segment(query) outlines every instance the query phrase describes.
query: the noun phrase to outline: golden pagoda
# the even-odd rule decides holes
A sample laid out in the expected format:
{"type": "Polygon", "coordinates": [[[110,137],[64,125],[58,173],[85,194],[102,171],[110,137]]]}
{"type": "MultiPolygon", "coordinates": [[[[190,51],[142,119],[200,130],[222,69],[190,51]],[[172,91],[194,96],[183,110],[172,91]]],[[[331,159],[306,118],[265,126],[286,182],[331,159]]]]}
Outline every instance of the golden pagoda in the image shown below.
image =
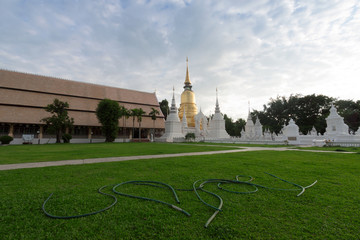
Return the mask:
{"type": "Polygon", "coordinates": [[[185,108],[185,114],[187,121],[188,128],[189,127],[195,127],[195,121],[194,117],[197,113],[197,107],[195,101],[195,94],[192,90],[192,87],[189,76],[188,63],[188,58],[186,59],[187,65],[186,72],[186,76],[184,84],[184,90],[182,94],[181,95],[181,102],[179,110],[179,118],[181,119],[183,118],[184,110],[185,108]]]}

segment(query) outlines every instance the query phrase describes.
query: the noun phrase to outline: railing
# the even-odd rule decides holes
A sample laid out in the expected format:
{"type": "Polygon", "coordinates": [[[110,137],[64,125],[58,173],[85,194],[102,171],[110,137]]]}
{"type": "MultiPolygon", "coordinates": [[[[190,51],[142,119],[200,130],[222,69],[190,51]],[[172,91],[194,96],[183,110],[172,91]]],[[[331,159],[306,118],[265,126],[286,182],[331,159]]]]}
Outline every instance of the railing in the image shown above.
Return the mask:
{"type": "Polygon", "coordinates": [[[360,147],[360,142],[327,142],[326,145],[329,146],[333,146],[348,147],[360,147]]]}

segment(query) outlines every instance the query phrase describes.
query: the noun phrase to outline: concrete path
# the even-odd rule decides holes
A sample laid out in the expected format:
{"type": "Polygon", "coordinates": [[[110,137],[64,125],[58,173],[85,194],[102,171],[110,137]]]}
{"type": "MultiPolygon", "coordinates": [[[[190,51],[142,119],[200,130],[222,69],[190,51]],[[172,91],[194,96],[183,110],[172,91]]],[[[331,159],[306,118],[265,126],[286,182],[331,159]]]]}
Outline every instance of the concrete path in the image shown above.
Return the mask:
{"type": "MultiPolygon", "coordinates": [[[[199,152],[180,153],[170,154],[150,155],[132,156],[118,157],[102,158],[84,159],[74,160],[55,161],[45,162],[24,163],[14,164],[8,164],[0,165],[0,171],[5,170],[32,168],[48,167],[55,166],[72,165],[89,164],[96,163],[113,162],[135,160],[143,159],[166,158],[188,156],[209,155],[218,154],[233,153],[237,152],[258,151],[270,150],[271,151],[302,151],[309,152],[344,153],[354,153],[352,152],[336,152],[313,150],[305,150],[282,147],[271,148],[273,147],[239,147],[239,149],[217,151],[199,152]]],[[[212,145],[206,145],[209,146],[214,146],[212,145]]],[[[235,145],[231,147],[236,147],[235,145]]]]}

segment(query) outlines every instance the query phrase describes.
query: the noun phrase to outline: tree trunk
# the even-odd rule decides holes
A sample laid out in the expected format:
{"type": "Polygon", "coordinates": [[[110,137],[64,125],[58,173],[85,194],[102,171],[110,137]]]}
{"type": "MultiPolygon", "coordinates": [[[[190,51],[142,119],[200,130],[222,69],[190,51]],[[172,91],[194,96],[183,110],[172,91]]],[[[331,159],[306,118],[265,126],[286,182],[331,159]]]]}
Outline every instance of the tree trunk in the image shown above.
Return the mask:
{"type": "Polygon", "coordinates": [[[61,132],[62,134],[61,130],[57,130],[56,133],[56,143],[61,143],[61,134],[62,136],[61,132]]]}

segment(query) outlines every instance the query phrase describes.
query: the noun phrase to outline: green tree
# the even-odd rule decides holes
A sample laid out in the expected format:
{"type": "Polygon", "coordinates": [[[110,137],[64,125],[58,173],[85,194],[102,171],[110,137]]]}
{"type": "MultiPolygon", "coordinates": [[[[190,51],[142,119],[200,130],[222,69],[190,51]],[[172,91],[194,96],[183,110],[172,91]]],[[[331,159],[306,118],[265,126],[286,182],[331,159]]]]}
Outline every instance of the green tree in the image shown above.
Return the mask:
{"type": "Polygon", "coordinates": [[[132,118],[133,123],[132,130],[132,136],[134,139],[135,135],[134,137],[135,123],[135,119],[138,115],[139,109],[137,108],[132,109],[130,111],[130,115],[132,118]]]}
{"type": "Polygon", "coordinates": [[[339,115],[340,115],[344,118],[344,122],[349,126],[349,130],[355,132],[358,130],[360,123],[360,99],[356,102],[355,102],[351,100],[339,100],[334,103],[338,111],[339,115]]]}
{"type": "Polygon", "coordinates": [[[141,138],[141,127],[142,117],[146,112],[142,110],[144,109],[140,108],[139,108],[137,112],[137,119],[139,126],[139,141],[141,138]]]}
{"type": "Polygon", "coordinates": [[[160,102],[159,101],[160,108],[165,118],[166,121],[167,117],[167,116],[169,112],[169,104],[167,100],[165,99],[163,100],[160,102]]]}
{"type": "Polygon", "coordinates": [[[52,116],[44,118],[41,121],[45,123],[50,131],[54,131],[56,135],[56,143],[60,143],[61,141],[62,133],[65,132],[66,127],[67,128],[72,128],[73,124],[74,124],[74,120],[68,116],[68,112],[67,109],[69,108],[69,104],[67,102],[63,102],[56,98],[53,102],[52,104],[48,104],[45,108],[45,112],[46,111],[52,114],[52,116]]]}
{"type": "Polygon", "coordinates": [[[290,119],[294,119],[295,123],[299,126],[299,130],[304,134],[307,134],[314,126],[318,133],[324,134],[326,127],[326,123],[325,119],[329,113],[330,104],[335,99],[322,95],[311,95],[303,96],[296,94],[297,95],[292,95],[288,98],[279,96],[275,99],[270,99],[269,103],[265,105],[263,111],[253,111],[252,115],[258,117],[264,129],[267,129],[271,132],[277,134],[280,132],[284,125],[287,125],[290,119]]]}
{"type": "Polygon", "coordinates": [[[230,116],[230,119],[225,113],[224,115],[225,125],[225,129],[227,133],[231,136],[235,136],[235,128],[233,120],[230,116]]]}
{"type": "Polygon", "coordinates": [[[151,118],[153,121],[153,134],[155,138],[155,122],[157,117],[155,116],[160,114],[160,113],[157,109],[153,108],[151,108],[151,112],[149,114],[151,118]]]}
{"type": "Polygon", "coordinates": [[[105,136],[105,142],[113,142],[117,136],[119,119],[121,115],[120,107],[118,103],[116,101],[108,99],[104,99],[99,102],[99,103],[96,110],[96,115],[99,121],[102,125],[102,129],[105,136]]]}
{"type": "Polygon", "coordinates": [[[237,136],[240,137],[241,135],[241,131],[245,129],[246,121],[244,119],[240,118],[234,123],[234,133],[235,135],[233,136],[237,136]]]}
{"type": "Polygon", "coordinates": [[[131,114],[130,110],[126,109],[124,106],[120,106],[120,110],[121,114],[120,114],[123,120],[123,142],[125,142],[126,126],[126,121],[131,115],[131,114]]]}

